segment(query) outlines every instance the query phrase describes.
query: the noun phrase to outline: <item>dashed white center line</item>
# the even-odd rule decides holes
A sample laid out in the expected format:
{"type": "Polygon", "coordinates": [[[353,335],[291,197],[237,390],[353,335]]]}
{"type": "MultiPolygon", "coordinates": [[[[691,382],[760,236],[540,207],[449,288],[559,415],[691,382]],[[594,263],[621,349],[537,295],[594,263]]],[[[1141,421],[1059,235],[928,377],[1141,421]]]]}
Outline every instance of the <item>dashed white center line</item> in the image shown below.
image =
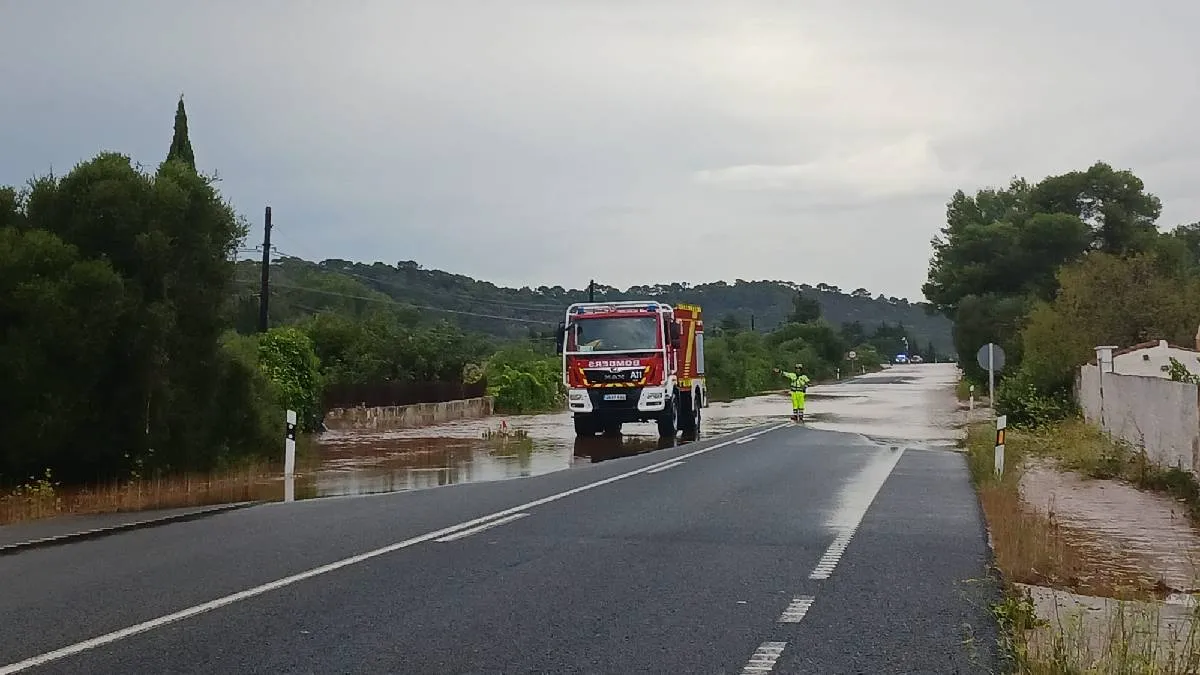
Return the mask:
{"type": "Polygon", "coordinates": [[[839,506],[829,523],[838,533],[810,575],[809,580],[824,580],[830,577],[847,548],[873,501],[904,453],[905,449],[901,448],[881,455],[862,470],[854,480],[843,488],[839,506]]]}
{"type": "Polygon", "coordinates": [[[787,642],[764,642],[758,647],[742,670],[742,675],[754,675],[764,673],[770,673],[781,656],[783,651],[786,646],[787,642]]]}
{"type": "Polygon", "coordinates": [[[811,607],[815,599],[811,596],[801,596],[793,599],[780,617],[778,622],[783,623],[799,623],[805,616],[811,607]]]}
{"type": "Polygon", "coordinates": [[[652,474],[661,472],[680,466],[684,465],[684,462],[673,462],[668,464],[661,466],[646,472],[648,474],[652,474]]]}
{"type": "Polygon", "coordinates": [[[829,578],[839,562],[857,529],[856,527],[843,532],[836,537],[817,564],[810,576],[809,580],[823,580],[829,578]]]}
{"type": "Polygon", "coordinates": [[[435,540],[436,542],[443,543],[458,540],[484,531],[519,519],[530,515],[529,513],[525,512],[511,515],[497,519],[476,527],[462,530],[435,540]]]}

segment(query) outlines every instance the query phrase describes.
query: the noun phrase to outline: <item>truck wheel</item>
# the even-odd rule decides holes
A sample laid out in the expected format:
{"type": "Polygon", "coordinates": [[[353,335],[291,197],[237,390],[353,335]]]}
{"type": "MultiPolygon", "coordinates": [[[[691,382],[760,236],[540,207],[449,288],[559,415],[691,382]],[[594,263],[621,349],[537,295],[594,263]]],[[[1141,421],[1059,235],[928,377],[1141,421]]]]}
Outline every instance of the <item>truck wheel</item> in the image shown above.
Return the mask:
{"type": "Polygon", "coordinates": [[[657,421],[660,438],[674,438],[677,432],[677,428],[679,412],[679,395],[675,394],[667,403],[657,421]]]}
{"type": "Polygon", "coordinates": [[[591,416],[576,414],[573,417],[574,426],[576,435],[580,437],[587,437],[594,436],[598,430],[594,420],[591,416]]]}
{"type": "Polygon", "coordinates": [[[700,401],[696,398],[689,396],[683,399],[680,406],[678,423],[680,431],[686,436],[693,436],[698,433],[700,425],[700,401]]]}

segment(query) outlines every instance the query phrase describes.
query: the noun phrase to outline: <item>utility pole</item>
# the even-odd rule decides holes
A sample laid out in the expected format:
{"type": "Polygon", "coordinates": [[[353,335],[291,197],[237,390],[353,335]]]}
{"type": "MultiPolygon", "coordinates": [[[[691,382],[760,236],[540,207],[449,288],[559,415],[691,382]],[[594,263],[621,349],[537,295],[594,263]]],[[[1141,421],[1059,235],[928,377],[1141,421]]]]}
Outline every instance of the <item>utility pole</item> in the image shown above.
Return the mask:
{"type": "Polygon", "coordinates": [[[595,283],[594,279],[590,280],[588,288],[588,294],[589,302],[594,302],[594,295],[595,283]]]}
{"type": "Polygon", "coordinates": [[[750,320],[750,328],[753,333],[755,329],[755,315],[751,313],[750,320]]]}
{"type": "Polygon", "coordinates": [[[265,212],[263,252],[261,272],[260,304],[259,313],[259,332],[266,332],[268,328],[269,275],[271,243],[272,216],[271,207],[267,205],[265,212]]]}

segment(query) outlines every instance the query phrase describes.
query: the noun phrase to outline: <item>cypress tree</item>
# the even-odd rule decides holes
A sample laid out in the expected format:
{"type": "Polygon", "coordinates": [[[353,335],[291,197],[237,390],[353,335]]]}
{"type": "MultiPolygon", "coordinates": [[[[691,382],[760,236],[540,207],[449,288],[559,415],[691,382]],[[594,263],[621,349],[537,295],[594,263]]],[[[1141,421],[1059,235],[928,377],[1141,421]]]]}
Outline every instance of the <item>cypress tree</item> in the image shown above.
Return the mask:
{"type": "Polygon", "coordinates": [[[182,94],[177,105],[174,123],[174,133],[171,145],[167,157],[167,161],[176,160],[181,160],[193,169],[196,168],[192,146],[188,134],[187,117],[182,94]]]}

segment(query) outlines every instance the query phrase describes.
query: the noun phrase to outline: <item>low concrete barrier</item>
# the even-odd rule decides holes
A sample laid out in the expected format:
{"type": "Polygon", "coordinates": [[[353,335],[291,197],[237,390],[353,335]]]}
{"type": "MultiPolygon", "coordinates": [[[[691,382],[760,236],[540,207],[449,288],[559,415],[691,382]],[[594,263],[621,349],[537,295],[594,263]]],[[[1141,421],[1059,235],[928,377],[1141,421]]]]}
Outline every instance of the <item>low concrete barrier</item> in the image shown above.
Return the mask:
{"type": "Polygon", "coordinates": [[[476,398],[436,403],[425,403],[401,406],[338,408],[328,410],[323,421],[329,430],[371,430],[417,428],[460,419],[476,419],[490,416],[493,412],[493,399],[489,397],[476,398]]]}

